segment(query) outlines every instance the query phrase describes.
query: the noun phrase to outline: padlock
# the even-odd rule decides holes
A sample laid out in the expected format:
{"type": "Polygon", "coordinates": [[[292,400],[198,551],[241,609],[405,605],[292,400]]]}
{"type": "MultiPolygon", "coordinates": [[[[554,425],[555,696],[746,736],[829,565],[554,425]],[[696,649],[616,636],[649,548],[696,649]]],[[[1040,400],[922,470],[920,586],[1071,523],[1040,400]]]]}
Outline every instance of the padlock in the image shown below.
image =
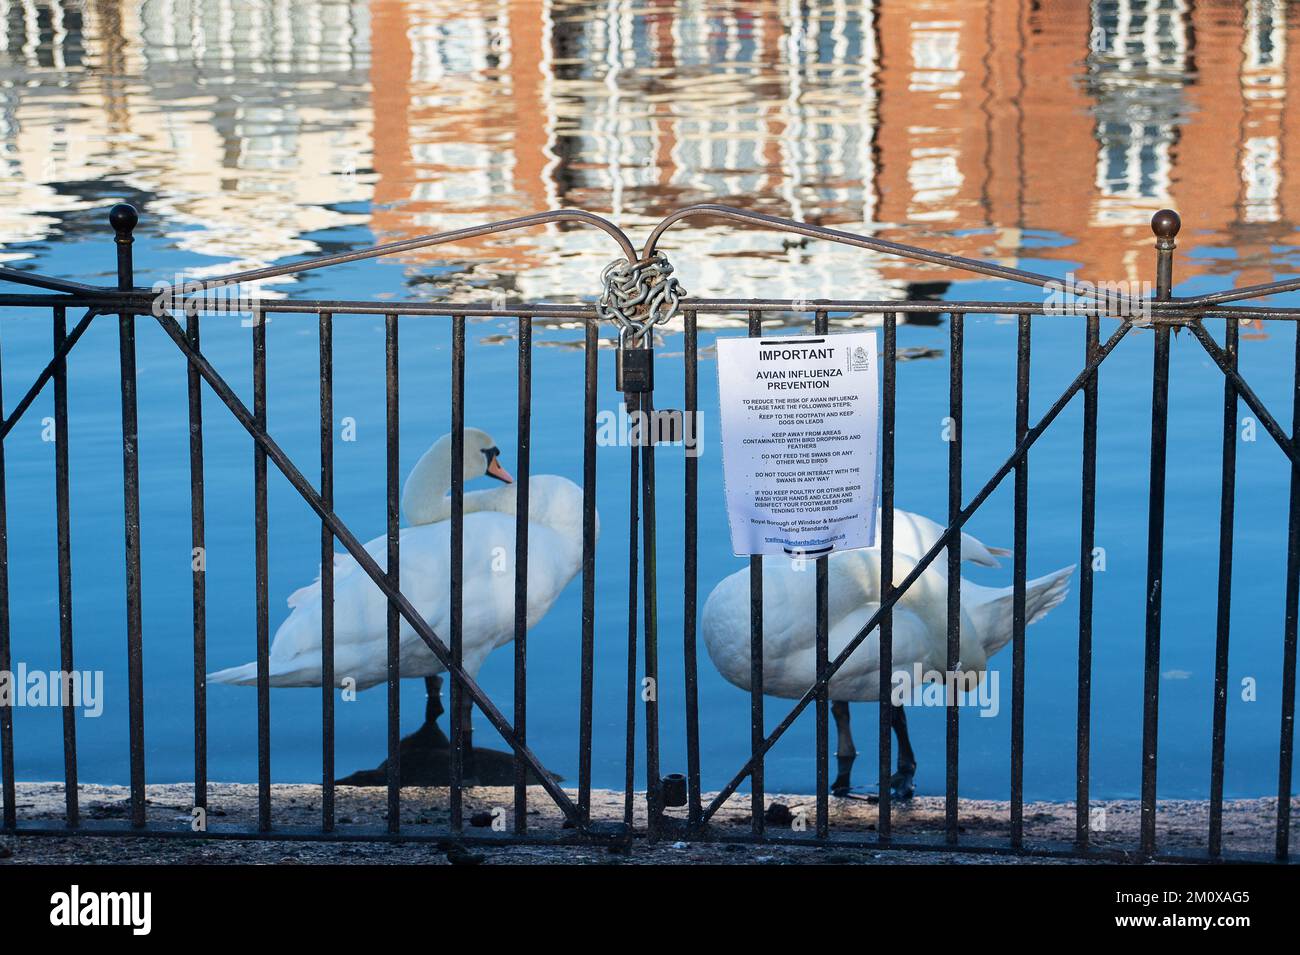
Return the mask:
{"type": "Polygon", "coordinates": [[[626,329],[620,334],[618,349],[616,355],[616,388],[625,394],[634,393],[647,393],[653,391],[653,351],[647,347],[629,347],[626,329]]]}

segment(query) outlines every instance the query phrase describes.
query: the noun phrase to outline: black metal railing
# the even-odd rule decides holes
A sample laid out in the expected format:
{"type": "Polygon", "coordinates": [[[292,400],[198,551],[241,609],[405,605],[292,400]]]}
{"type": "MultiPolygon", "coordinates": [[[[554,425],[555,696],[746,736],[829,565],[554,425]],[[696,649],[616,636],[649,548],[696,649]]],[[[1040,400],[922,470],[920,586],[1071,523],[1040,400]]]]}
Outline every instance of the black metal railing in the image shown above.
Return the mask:
{"type": "MultiPolygon", "coordinates": [[[[645,743],[646,838],[757,840],[898,848],[927,847],[1110,856],[1117,850],[1093,844],[1089,823],[1094,580],[1092,567],[1097,501],[1098,369],[1138,324],[1154,331],[1143,697],[1140,858],[1164,858],[1156,839],[1158,728],[1171,330],[1187,327],[1224,375],[1223,441],[1208,859],[1222,859],[1223,791],[1238,403],[1243,400],[1291,463],[1275,859],[1289,860],[1297,621],[1300,585],[1300,335],[1297,339],[1293,432],[1289,435],[1237,371],[1239,319],[1296,322],[1300,309],[1240,303],[1300,288],[1300,279],[1193,297],[1172,297],[1172,259],[1179,223],[1172,211],[1156,214],[1155,297],[1103,296],[1094,286],[718,205],[689,206],[660,222],[639,255],[623,231],[599,216],[573,211],[551,212],[159,290],[136,287],[131,252],[137,212],[121,204],[109,213],[117,250],[117,288],[97,287],[0,267],[0,280],[37,290],[0,295],[0,309],[49,309],[53,319],[53,357],[0,423],[0,672],[11,668],[4,441],[44,387],[53,381],[60,662],[71,673],[74,659],[67,446],[67,357],[95,318],[118,315],[123,468],[130,803],[129,826],[87,821],[79,813],[76,727],[71,708],[64,710],[65,819],[62,827],[17,814],[12,712],[0,706],[1,832],[171,835],[193,837],[437,839],[446,832],[401,824],[399,636],[404,620],[451,675],[449,832],[467,837],[566,841],[625,840],[633,836],[637,743],[645,743]],[[619,312],[620,379],[628,412],[653,411],[651,323],[680,313],[684,335],[684,415],[698,413],[698,316],[717,312],[744,315],[755,338],[773,313],[810,315],[814,334],[828,333],[834,315],[883,315],[880,573],[880,607],[833,659],[828,648],[828,558],[816,560],[816,679],[769,733],[765,721],[762,560],[750,561],[750,756],[720,791],[706,798],[701,785],[699,681],[697,659],[699,470],[693,454],[684,460],[683,631],[686,766],[684,799],[661,774],[658,693],[647,695],[638,735],[638,678],[659,679],[656,511],[656,447],[652,439],[631,448],[629,487],[625,791],[622,819],[592,812],[598,348],[607,305],[470,305],[282,299],[257,301],[253,307],[251,408],[204,355],[199,332],[208,294],[224,287],[550,223],[597,228],[608,235],[631,273],[651,262],[670,273],[658,245],[679,221],[706,217],[815,238],[1035,288],[1039,301],[924,301],[684,299],[657,316],[645,298],[628,298],[619,312]],[[148,817],[146,787],[136,334],[140,318],[153,316],[187,362],[192,546],[205,547],[203,385],[210,390],[253,439],[258,820],[256,830],[214,826],[202,834],[148,817]],[[893,610],[904,593],[942,556],[949,580],[960,579],[960,531],[1009,475],[1014,483],[1010,839],[994,843],[960,836],[958,709],[947,706],[943,840],[897,839],[890,794],[893,707],[882,702],[878,739],[880,786],[876,832],[832,833],[828,743],[831,681],[858,647],[878,633],[882,689],[893,669],[893,610]],[[558,785],[527,744],[527,575],[533,324],[558,318],[582,321],[585,331],[578,781],[573,795],[558,785]],[[1026,842],[1024,828],[1025,651],[1029,452],[1076,395],[1083,394],[1075,836],[1068,846],[1026,842]],[[517,486],[512,714],[501,711],[463,667],[464,460],[466,320],[483,314],[517,320],[517,486]],[[270,713],[267,477],[272,464],[321,519],[322,683],[322,791],[319,827],[273,828],[270,713]],[[440,317],[450,321],[452,447],[450,613],[447,633],[437,634],[403,594],[400,576],[398,433],[400,316],[440,317]],[[331,572],[336,540],[387,598],[387,823],[381,832],[339,826],[335,811],[334,586],[331,572]],[[911,314],[950,318],[948,526],[929,550],[895,580],[894,526],[897,324],[911,314]],[[385,338],[387,569],[380,567],[335,512],[333,460],[333,326],[336,316],[384,315],[385,338]],[[1018,328],[1012,451],[969,499],[962,484],[965,315],[1014,315],[1018,328]],[[267,431],[267,319],[272,314],[315,315],[319,324],[320,482],[313,485],[267,431]],[[816,709],[816,821],[810,832],[774,832],[765,825],[764,758],[809,705],[816,709]],[[513,749],[514,826],[506,836],[464,828],[465,738],[471,706],[476,706],[513,749]],[[1035,422],[1030,415],[1030,356],[1033,319],[1048,313],[1043,287],[1076,297],[1083,328],[1082,368],[1035,422]],[[564,830],[533,831],[528,825],[527,792],[531,775],[566,819],[564,830]],[[721,831],[712,820],[748,779],[751,794],[749,832],[721,831]],[[1204,326],[1210,318],[1226,320],[1222,347],[1204,326]],[[1102,317],[1120,320],[1103,342],[1102,317]],[[67,310],[86,310],[70,331],[67,310]],[[685,818],[667,812],[684,801],[685,818]]],[[[194,806],[208,806],[205,570],[196,565],[193,581],[194,806]]],[[[948,586],[946,668],[959,670],[960,590],[948,586]]]]}

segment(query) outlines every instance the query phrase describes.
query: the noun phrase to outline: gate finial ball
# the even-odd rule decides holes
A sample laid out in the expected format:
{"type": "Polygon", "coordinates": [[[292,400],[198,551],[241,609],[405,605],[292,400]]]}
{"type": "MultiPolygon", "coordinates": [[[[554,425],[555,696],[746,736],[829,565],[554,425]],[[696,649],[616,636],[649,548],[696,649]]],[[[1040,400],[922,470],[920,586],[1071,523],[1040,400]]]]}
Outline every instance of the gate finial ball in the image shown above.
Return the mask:
{"type": "Polygon", "coordinates": [[[1156,237],[1162,239],[1173,239],[1179,232],[1181,225],[1180,217],[1175,211],[1168,209],[1162,209],[1154,214],[1151,220],[1151,227],[1156,237]]]}
{"type": "Polygon", "coordinates": [[[139,217],[138,213],[134,206],[128,203],[117,203],[109,210],[109,224],[119,236],[129,236],[138,223],[139,217]]]}

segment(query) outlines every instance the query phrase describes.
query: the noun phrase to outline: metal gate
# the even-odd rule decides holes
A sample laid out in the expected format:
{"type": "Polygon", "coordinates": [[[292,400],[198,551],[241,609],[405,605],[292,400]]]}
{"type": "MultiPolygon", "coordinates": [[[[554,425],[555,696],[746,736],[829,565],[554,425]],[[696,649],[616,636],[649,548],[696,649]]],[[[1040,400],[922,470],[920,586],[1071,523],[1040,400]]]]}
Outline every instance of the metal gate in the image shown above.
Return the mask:
{"type": "MultiPolygon", "coordinates": [[[[74,670],[67,448],[67,358],[92,322],[117,315],[120,346],[131,818],[124,825],[84,820],[79,810],[75,713],[64,707],[65,825],[21,819],[16,802],[12,711],[0,706],[1,832],[291,839],[436,839],[446,837],[570,842],[625,841],[632,837],[638,721],[645,746],[646,838],[722,839],[900,848],[942,848],[1114,857],[1090,842],[1089,818],[1094,534],[1097,478],[1098,369],[1138,324],[1154,330],[1139,858],[1159,858],[1156,795],[1170,332],[1186,327],[1224,375],[1223,452],[1208,860],[1221,858],[1237,405],[1243,400],[1291,463],[1285,605],[1282,615],[1282,693],[1275,859],[1288,860],[1300,561],[1300,335],[1297,339],[1292,434],[1288,434],[1237,371],[1239,321],[1296,322],[1300,310],[1238,303],[1300,288],[1300,279],[1185,298],[1170,295],[1178,215],[1162,210],[1151,221],[1156,238],[1155,296],[1143,299],[1105,294],[1099,287],[719,205],[691,205],[662,220],[639,253],[622,230],[599,216],[577,211],[550,212],[158,290],[136,287],[131,253],[137,211],[123,203],[109,213],[117,251],[118,287],[99,287],[0,267],[0,279],[29,290],[0,295],[0,308],[50,310],[54,356],[3,418],[4,440],[44,387],[54,384],[60,666],[74,670]],[[750,336],[762,335],[765,316],[795,312],[807,315],[814,333],[827,333],[837,315],[883,315],[881,605],[840,654],[828,655],[827,558],[816,561],[818,677],[770,733],[766,731],[762,649],[762,560],[751,558],[751,756],[721,791],[708,797],[701,789],[697,656],[699,483],[697,459],[685,457],[683,567],[686,778],[661,775],[658,694],[638,701],[638,674],[659,679],[656,503],[656,447],[652,436],[631,449],[628,527],[626,796],[622,820],[592,812],[592,742],[598,349],[602,322],[617,326],[619,382],[629,412],[654,410],[652,327],[680,316],[684,332],[685,416],[698,413],[697,316],[708,312],[746,315],[750,336]],[[187,362],[193,547],[205,542],[202,389],[208,387],[251,436],[254,450],[257,683],[258,827],[215,827],[202,834],[148,817],[147,812],[135,334],[152,316],[187,362]],[[828,683],[857,647],[878,633],[882,687],[892,669],[892,609],[935,560],[946,560],[948,580],[959,579],[961,528],[1009,475],[1014,483],[1014,588],[1009,841],[959,838],[957,707],[947,706],[944,837],[934,843],[895,837],[889,788],[881,785],[876,833],[833,833],[829,823],[828,683]],[[337,540],[388,599],[387,826],[383,831],[339,826],[335,813],[333,580],[322,574],[322,794],[320,826],[293,830],[272,827],[267,508],[268,463],[278,469],[320,519],[322,568],[331,567],[337,540]],[[552,779],[527,744],[527,588],[532,322],[557,318],[585,324],[582,605],[577,788],[572,794],[552,779]],[[603,292],[594,304],[509,306],[285,299],[255,301],[252,325],[253,402],[250,409],[204,356],[199,329],[214,289],[551,223],[602,230],[620,258],[605,271],[603,292]],[[1076,828],[1072,845],[1026,842],[1023,798],[1028,452],[1079,393],[1084,403],[1078,652],[1076,828]],[[511,715],[499,709],[462,667],[465,353],[466,320],[481,315],[513,317],[518,327],[518,493],[515,568],[514,695],[511,715]],[[662,245],[677,224],[705,218],[784,232],[1024,285],[1038,301],[743,300],[690,298],[676,283],[662,245]],[[399,577],[398,316],[450,320],[452,337],[451,615],[448,633],[435,633],[403,594],[399,577]],[[895,581],[893,555],[897,323],[913,314],[948,315],[950,327],[948,525],[935,545],[895,581]],[[333,497],[333,320],[355,314],[385,315],[387,440],[387,572],[335,513],[333,497]],[[401,825],[398,634],[404,619],[451,674],[449,829],[401,825]],[[1015,430],[1006,459],[972,496],[962,485],[964,318],[972,314],[1013,315],[1018,324],[1015,430]],[[267,315],[314,315],[319,323],[321,472],[317,483],[306,476],[267,431],[267,315]],[[500,835],[464,827],[464,699],[481,711],[514,753],[514,831],[500,835]],[[764,761],[771,748],[810,705],[816,718],[816,813],[810,832],[778,832],[765,828],[764,761]],[[1073,299],[1082,323],[1080,372],[1035,421],[1028,411],[1032,319],[1050,313],[1042,291],[1054,288],[1073,299]],[[526,796],[530,771],[567,820],[562,831],[529,829],[526,796]],[[712,823],[716,814],[748,779],[752,820],[747,833],[724,832],[712,823]],[[1224,319],[1222,345],[1205,328],[1206,319],[1224,319]],[[1120,320],[1103,342],[1101,318],[1120,320]],[[67,311],[83,311],[69,330],[67,311]]],[[[193,573],[194,805],[207,806],[206,601],[204,570],[193,573]]],[[[0,441],[0,672],[11,668],[4,446],[0,441]]],[[[947,599],[947,670],[959,668],[960,591],[950,586],[947,599]]],[[[891,775],[891,707],[882,704],[878,746],[881,780],[891,775]]]]}

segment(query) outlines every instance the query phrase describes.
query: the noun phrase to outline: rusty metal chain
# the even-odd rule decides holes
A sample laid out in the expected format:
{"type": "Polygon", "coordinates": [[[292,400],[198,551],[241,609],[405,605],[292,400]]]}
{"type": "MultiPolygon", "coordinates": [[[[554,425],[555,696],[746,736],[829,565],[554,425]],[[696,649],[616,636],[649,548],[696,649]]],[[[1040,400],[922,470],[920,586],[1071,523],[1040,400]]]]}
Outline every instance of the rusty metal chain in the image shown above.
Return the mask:
{"type": "Polygon", "coordinates": [[[676,314],[686,291],[672,274],[674,270],[663,252],[656,252],[651,257],[634,262],[621,259],[607,265],[601,274],[602,292],[596,304],[597,313],[601,319],[613,321],[620,327],[620,339],[635,347],[639,345],[651,327],[664,324],[676,314]]]}

